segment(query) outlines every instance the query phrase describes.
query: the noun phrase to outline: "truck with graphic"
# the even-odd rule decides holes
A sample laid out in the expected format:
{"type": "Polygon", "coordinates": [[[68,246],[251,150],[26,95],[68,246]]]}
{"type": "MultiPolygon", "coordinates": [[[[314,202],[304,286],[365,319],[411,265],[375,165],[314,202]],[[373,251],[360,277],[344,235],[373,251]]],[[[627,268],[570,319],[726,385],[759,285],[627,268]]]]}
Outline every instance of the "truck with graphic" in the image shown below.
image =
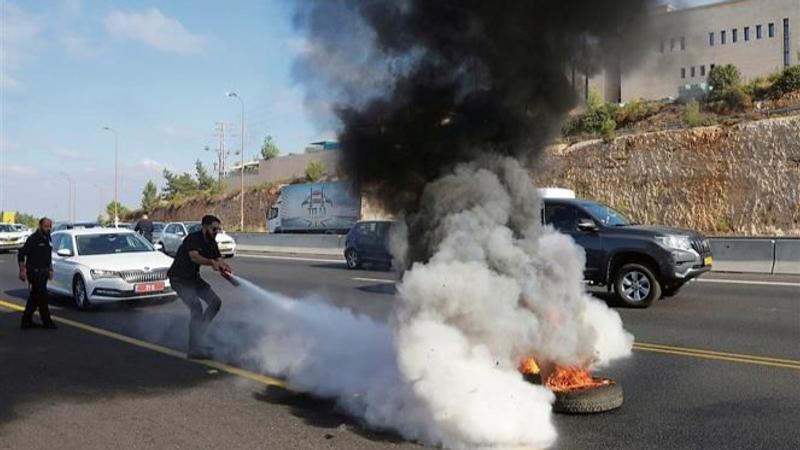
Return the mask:
{"type": "Polygon", "coordinates": [[[266,217],[268,230],[273,233],[347,233],[352,226],[361,218],[361,197],[348,182],[336,181],[334,182],[310,183],[287,185],[281,188],[278,199],[269,209],[266,217]]]}

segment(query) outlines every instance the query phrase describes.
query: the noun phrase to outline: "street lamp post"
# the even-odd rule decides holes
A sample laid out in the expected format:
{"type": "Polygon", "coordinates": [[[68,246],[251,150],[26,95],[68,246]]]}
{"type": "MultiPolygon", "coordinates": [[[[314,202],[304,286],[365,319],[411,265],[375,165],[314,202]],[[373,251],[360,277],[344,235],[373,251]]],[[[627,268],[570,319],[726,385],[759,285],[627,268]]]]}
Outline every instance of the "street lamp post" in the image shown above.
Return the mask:
{"type": "Polygon", "coordinates": [[[240,155],[241,159],[240,172],[240,231],[244,231],[244,135],[245,131],[244,126],[244,104],[242,98],[235,92],[227,92],[227,97],[234,97],[238,99],[241,105],[241,140],[240,155]]]}
{"type": "Polygon", "coordinates": [[[75,221],[76,188],[74,180],[65,172],[61,172],[62,175],[64,175],[68,182],[68,210],[67,219],[70,223],[75,221]]]}
{"type": "Polygon", "coordinates": [[[118,228],[118,207],[119,203],[118,198],[118,136],[116,131],[108,126],[105,126],[103,129],[110,132],[114,134],[114,144],[115,166],[114,196],[114,226],[118,228]]]}

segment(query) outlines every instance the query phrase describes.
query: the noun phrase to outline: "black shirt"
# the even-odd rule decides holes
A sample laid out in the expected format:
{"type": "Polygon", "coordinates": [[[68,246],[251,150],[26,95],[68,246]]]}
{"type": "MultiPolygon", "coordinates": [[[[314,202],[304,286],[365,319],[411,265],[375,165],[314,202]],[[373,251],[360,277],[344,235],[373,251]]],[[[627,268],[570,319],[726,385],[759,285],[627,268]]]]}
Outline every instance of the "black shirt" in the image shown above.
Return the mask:
{"type": "Polygon", "coordinates": [[[52,249],[50,237],[44,234],[41,230],[38,230],[28,237],[23,247],[18,252],[18,261],[20,264],[25,263],[26,269],[49,269],[52,265],[52,249]]]}
{"type": "Polygon", "coordinates": [[[135,227],[135,231],[141,233],[148,241],[152,242],[154,227],[152,222],[148,219],[141,219],[135,227]]]}
{"type": "Polygon", "coordinates": [[[168,272],[169,278],[188,279],[193,279],[199,277],[199,270],[200,266],[192,261],[189,256],[189,251],[198,251],[201,256],[210,259],[216,259],[222,257],[215,239],[207,240],[203,234],[202,229],[188,234],[180,246],[177,252],[173,263],[168,272]]]}

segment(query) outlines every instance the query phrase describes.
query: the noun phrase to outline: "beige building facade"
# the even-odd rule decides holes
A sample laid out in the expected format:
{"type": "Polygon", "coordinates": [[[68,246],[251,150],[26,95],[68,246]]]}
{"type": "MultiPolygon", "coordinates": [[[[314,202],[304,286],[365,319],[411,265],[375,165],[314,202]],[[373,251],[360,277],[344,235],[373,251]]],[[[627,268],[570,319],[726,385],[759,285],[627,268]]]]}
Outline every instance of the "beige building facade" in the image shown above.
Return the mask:
{"type": "Polygon", "coordinates": [[[732,64],[739,68],[745,80],[766,76],[789,66],[800,64],[800,0],[730,0],[691,8],[678,9],[664,5],[654,12],[651,29],[653,35],[645,54],[637,56],[636,61],[626,61],[623,54],[618,70],[609,70],[591,79],[590,85],[596,87],[608,101],[628,101],[641,98],[648,99],[676,98],[705,90],[708,73],[716,65],[732,64]]]}

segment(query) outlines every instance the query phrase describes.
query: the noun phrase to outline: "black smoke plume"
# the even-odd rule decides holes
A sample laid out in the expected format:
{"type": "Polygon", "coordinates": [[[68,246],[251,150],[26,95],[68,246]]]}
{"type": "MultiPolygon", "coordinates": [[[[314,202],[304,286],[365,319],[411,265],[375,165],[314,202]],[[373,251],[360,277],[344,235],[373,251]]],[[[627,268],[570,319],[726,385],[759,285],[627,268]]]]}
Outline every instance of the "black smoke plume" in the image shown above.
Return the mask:
{"type": "Polygon", "coordinates": [[[343,154],[341,171],[363,190],[374,194],[388,212],[412,215],[417,212],[424,187],[458,164],[487,153],[512,156],[528,163],[559,128],[564,115],[577,103],[571,72],[596,72],[600,62],[614,64],[624,47],[629,57],[634,38],[645,26],[646,10],[651,1],[643,0],[318,0],[299,2],[298,25],[308,31],[310,51],[297,71],[308,87],[321,78],[338,94],[333,107],[341,126],[339,139],[343,154]]]}

